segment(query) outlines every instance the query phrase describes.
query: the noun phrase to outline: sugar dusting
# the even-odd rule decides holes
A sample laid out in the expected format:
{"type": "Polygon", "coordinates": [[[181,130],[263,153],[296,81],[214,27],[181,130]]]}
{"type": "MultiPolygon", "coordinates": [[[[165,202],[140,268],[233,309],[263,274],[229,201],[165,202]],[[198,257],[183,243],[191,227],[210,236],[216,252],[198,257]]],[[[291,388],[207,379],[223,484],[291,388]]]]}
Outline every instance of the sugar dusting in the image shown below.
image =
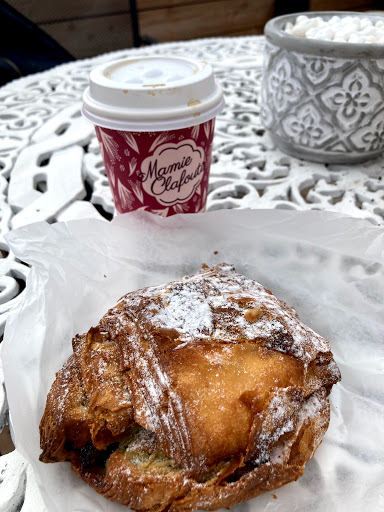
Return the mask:
{"type": "MultiPolygon", "coordinates": [[[[163,328],[173,328],[179,332],[181,343],[196,340],[216,340],[236,343],[241,339],[263,341],[267,347],[295,356],[307,364],[311,361],[316,353],[330,351],[329,343],[300,321],[295,311],[270,293],[260,284],[235,272],[232,266],[223,264],[194,276],[183,278],[181,282],[172,283],[165,287],[166,293],[161,295],[158,291],[164,287],[154,287],[144,290],[144,296],[156,298],[156,314],[153,314],[152,302],[145,308],[141,309],[141,315],[146,321],[163,328]],[[256,321],[250,322],[244,318],[245,311],[252,308],[261,308],[264,314],[256,321]],[[241,301],[245,296],[249,300],[245,308],[241,301]]],[[[135,297],[126,296],[126,307],[134,306],[135,297]]]]}
{"type": "Polygon", "coordinates": [[[190,337],[197,337],[202,333],[207,333],[212,332],[212,313],[210,305],[205,301],[205,297],[198,288],[194,282],[190,283],[186,282],[184,287],[179,290],[172,290],[166,298],[168,305],[153,317],[152,321],[156,324],[173,328],[190,337]]]}
{"type": "MultiPolygon", "coordinates": [[[[319,389],[301,402],[300,407],[296,412],[293,418],[290,418],[280,431],[281,435],[290,431],[291,429],[291,422],[295,421],[295,431],[299,432],[304,423],[311,423],[319,418],[321,422],[328,422],[326,413],[329,409],[329,403],[324,389],[319,389]]],[[[290,455],[292,446],[296,438],[294,437],[290,440],[285,440],[287,442],[276,444],[267,456],[268,460],[273,464],[282,464],[286,462],[290,455]]],[[[277,431],[273,437],[279,439],[277,431]]],[[[282,414],[282,408],[277,415],[278,416],[282,414]]],[[[320,443],[320,436],[317,440],[317,444],[320,443]]],[[[276,416],[273,421],[276,421],[276,416]]],[[[317,448],[315,444],[314,449],[317,448]]]]}
{"type": "Polygon", "coordinates": [[[253,458],[253,462],[258,465],[270,461],[271,447],[278,442],[280,438],[286,434],[292,433],[296,429],[297,413],[301,404],[302,398],[299,393],[292,394],[289,388],[283,388],[276,391],[263,414],[264,417],[259,434],[257,444],[257,456],[253,458]]]}

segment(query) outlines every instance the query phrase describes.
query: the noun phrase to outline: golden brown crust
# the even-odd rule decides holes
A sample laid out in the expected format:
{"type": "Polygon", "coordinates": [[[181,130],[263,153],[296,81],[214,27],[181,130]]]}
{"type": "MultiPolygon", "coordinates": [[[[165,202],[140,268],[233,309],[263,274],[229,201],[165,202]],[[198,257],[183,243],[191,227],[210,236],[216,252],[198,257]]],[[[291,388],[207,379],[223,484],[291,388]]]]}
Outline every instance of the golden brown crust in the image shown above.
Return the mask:
{"type": "Polygon", "coordinates": [[[320,443],[329,423],[329,405],[324,392],[319,393],[307,400],[302,412],[298,419],[297,432],[285,438],[283,451],[278,445],[272,451],[273,459],[269,462],[256,467],[249,465],[241,466],[235,473],[231,473],[224,478],[217,476],[204,483],[198,483],[183,470],[177,469],[167,473],[145,471],[129,462],[122,453],[117,451],[110,457],[106,472],[101,476],[82,469],[75,469],[82,478],[99,492],[108,498],[128,506],[134,510],[155,512],[167,509],[177,512],[188,512],[196,509],[211,510],[230,507],[299,478],[303,473],[305,463],[309,460],[320,443]]]}
{"type": "Polygon", "coordinates": [[[117,348],[106,335],[101,335],[99,328],[91,328],[87,335],[76,336],[73,342],[74,352],[57,375],[48,396],[45,411],[40,424],[40,433],[42,453],[39,459],[45,462],[54,462],[78,459],[78,449],[85,447],[90,440],[97,450],[103,450],[113,443],[118,441],[126,434],[133,422],[133,411],[128,388],[121,371],[117,348]]]}
{"type": "Polygon", "coordinates": [[[76,350],[83,381],[83,386],[88,399],[88,410],[92,418],[90,429],[93,445],[99,450],[105,449],[112,443],[120,440],[133,422],[133,412],[130,393],[126,381],[124,372],[121,366],[119,348],[111,339],[108,333],[99,327],[90,329],[83,342],[76,350]]]}
{"type": "Polygon", "coordinates": [[[103,318],[97,327],[73,341],[74,353],[60,372],[48,395],[46,408],[40,427],[43,462],[69,460],[78,475],[106,497],[140,511],[189,511],[198,508],[209,510],[231,506],[297,479],[320,443],[329,423],[329,406],[327,395],[340,376],[327,341],[302,323],[295,312],[258,283],[236,273],[232,267],[223,264],[167,285],[143,289],[126,295],[103,318]]]}
{"type": "Polygon", "coordinates": [[[89,429],[89,417],[87,409],[85,405],[86,397],[82,386],[78,363],[76,356],[73,353],[58,373],[48,396],[45,411],[40,424],[40,436],[44,442],[40,444],[43,451],[40,458],[46,462],[55,462],[67,460],[67,454],[68,450],[65,445],[66,441],[70,441],[76,447],[82,446],[86,444],[90,438],[89,429]]]}

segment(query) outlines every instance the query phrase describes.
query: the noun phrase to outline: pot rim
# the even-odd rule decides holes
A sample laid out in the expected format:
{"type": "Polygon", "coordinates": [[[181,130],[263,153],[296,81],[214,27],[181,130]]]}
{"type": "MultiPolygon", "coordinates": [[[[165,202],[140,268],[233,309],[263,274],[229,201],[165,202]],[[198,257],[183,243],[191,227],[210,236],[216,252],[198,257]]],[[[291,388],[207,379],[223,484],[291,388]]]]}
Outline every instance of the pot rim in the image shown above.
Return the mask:
{"type": "Polygon", "coordinates": [[[285,25],[289,22],[294,23],[297,17],[303,14],[309,18],[321,17],[327,20],[334,16],[338,16],[343,17],[348,16],[366,18],[372,19],[374,21],[384,21],[384,16],[372,14],[349,11],[313,11],[311,12],[302,12],[280,16],[269,20],[265,26],[264,31],[265,36],[268,41],[280,47],[288,50],[320,56],[339,58],[372,59],[384,59],[384,44],[353,43],[345,42],[326,41],[313,39],[308,39],[304,37],[287,34],[284,30],[285,25]]]}

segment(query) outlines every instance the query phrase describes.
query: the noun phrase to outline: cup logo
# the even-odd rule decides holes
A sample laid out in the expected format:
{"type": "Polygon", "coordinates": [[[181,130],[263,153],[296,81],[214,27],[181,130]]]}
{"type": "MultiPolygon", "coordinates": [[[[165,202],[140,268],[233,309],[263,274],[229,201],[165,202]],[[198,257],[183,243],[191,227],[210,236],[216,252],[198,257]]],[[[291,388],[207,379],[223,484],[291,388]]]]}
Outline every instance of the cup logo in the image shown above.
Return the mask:
{"type": "Polygon", "coordinates": [[[203,148],[196,145],[192,139],[182,141],[177,144],[169,143],[158,146],[153,154],[143,160],[141,167],[141,171],[138,176],[144,190],[150,195],[156,198],[159,203],[165,206],[169,206],[188,201],[195,192],[203,177],[204,173],[204,168],[205,154],[203,148]]]}

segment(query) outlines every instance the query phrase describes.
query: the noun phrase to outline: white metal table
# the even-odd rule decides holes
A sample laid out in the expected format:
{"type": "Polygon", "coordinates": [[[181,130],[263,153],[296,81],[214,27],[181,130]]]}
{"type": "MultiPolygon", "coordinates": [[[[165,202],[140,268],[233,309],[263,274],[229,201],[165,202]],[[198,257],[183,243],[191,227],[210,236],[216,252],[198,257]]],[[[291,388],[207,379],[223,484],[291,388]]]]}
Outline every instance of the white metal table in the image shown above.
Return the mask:
{"type": "MultiPolygon", "coordinates": [[[[14,306],[23,291],[29,268],[9,252],[4,236],[10,230],[35,221],[55,222],[87,217],[111,219],[114,214],[113,202],[93,126],[81,117],[81,95],[87,84],[90,69],[101,62],[126,56],[164,54],[194,56],[212,64],[225,92],[226,108],[217,120],[216,125],[207,209],[234,208],[274,208],[304,210],[314,209],[335,211],[366,219],[377,225],[384,225],[384,157],[354,167],[317,164],[295,159],[277,150],[263,128],[259,114],[259,96],[264,38],[260,36],[212,39],[156,45],[139,49],[125,50],[63,65],[43,73],[22,78],[0,89],[0,335],[3,331],[8,312],[14,306]]],[[[15,450],[0,457],[0,512],[39,512],[45,510],[30,467],[15,450]]],[[[0,432],[8,421],[8,410],[0,360],[0,432]]]]}

